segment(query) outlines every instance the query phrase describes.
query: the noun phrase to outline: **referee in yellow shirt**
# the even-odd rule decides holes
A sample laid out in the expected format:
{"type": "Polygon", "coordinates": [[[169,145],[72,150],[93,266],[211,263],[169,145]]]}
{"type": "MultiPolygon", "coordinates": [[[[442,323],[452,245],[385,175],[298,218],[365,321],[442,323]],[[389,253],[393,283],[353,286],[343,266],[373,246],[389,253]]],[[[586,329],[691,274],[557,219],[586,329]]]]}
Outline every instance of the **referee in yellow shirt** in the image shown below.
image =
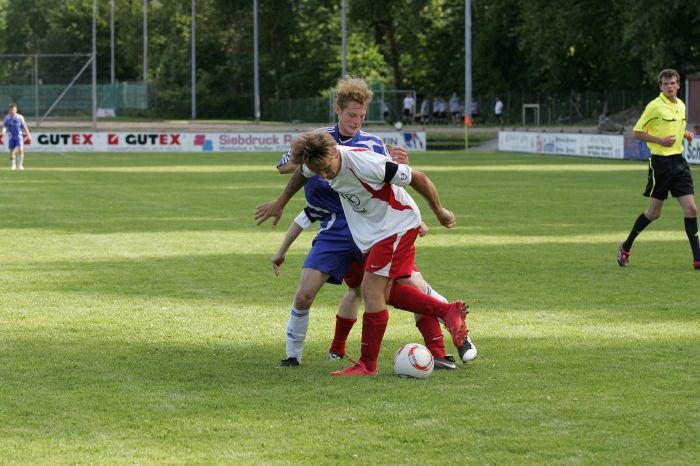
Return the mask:
{"type": "Polygon", "coordinates": [[[658,81],[661,92],[659,96],[648,104],[634,128],[634,137],[647,143],[652,155],[649,160],[648,181],[644,195],[650,198],[649,206],[637,219],[627,239],[620,245],[617,255],[617,262],[622,267],[628,266],[630,253],[633,242],[639,233],[654,220],[660,217],[663,204],[669,193],[679,201],[684,214],[685,228],[690,244],[693,256],[693,269],[700,269],[700,248],[698,240],[697,211],[694,195],[693,181],[687,160],[683,156],[683,137],[692,142],[694,134],[686,129],[685,105],[677,96],[680,85],[680,76],[675,69],[664,69],[659,74],[658,81]]]}
{"type": "Polygon", "coordinates": [[[676,198],[682,209],[685,222],[685,229],[693,256],[693,269],[700,269],[700,247],[698,243],[698,229],[697,208],[695,204],[695,192],[688,162],[683,156],[683,138],[692,141],[694,133],[685,130],[685,104],[677,96],[681,78],[676,70],[666,69],[659,72],[659,87],[662,93],[647,105],[634,128],[634,137],[647,143],[651,152],[647,188],[643,194],[649,198],[649,208],[638,217],[629,235],[617,251],[617,263],[622,267],[627,267],[634,240],[647,225],[661,216],[661,210],[670,190],[672,196],[676,198]]]}

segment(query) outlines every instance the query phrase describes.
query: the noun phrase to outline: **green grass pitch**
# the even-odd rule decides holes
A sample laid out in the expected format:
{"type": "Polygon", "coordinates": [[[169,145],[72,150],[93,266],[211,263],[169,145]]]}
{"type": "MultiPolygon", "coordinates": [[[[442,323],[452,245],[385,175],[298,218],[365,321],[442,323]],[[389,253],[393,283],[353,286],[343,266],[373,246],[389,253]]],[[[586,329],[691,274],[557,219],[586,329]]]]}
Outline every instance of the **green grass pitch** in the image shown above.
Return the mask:
{"type": "MultiPolygon", "coordinates": [[[[392,309],[376,378],[336,379],[327,375],[344,364],[325,362],[342,287],[325,286],[313,307],[303,366],[295,371],[274,368],[284,354],[284,329],[301,264],[314,234],[306,232],[290,251],[280,277],[274,277],[269,259],[303,202],[302,195],[292,200],[278,229],[253,225],[253,207],[276,197],[287,180],[273,169],[279,154],[28,154],[25,172],[11,172],[4,161],[0,177],[0,463],[56,463],[411,464],[632,464],[691,464],[700,459],[700,272],[693,271],[680,208],[670,200],[662,217],[638,237],[628,269],[617,267],[614,252],[647,202],[641,195],[646,176],[644,163],[528,155],[439,153],[412,154],[412,164],[435,180],[446,206],[455,211],[459,223],[452,231],[440,227],[422,202],[430,234],[418,241],[417,262],[432,286],[450,299],[464,298],[473,308],[468,320],[480,357],[453,373],[437,373],[422,382],[392,376],[392,354],[402,343],[422,341],[410,314],[392,309]]],[[[349,354],[359,357],[359,325],[350,336],[349,354]]]]}

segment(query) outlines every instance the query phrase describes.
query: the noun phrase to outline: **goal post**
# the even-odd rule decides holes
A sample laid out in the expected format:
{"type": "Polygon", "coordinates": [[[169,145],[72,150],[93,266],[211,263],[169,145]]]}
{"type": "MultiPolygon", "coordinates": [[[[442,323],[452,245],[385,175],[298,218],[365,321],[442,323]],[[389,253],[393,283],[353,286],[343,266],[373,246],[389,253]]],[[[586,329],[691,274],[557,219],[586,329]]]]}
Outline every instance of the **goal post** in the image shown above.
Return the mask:
{"type": "Polygon", "coordinates": [[[527,127],[527,118],[528,110],[533,111],[535,119],[535,125],[540,127],[540,104],[522,104],[522,125],[527,127]]]}

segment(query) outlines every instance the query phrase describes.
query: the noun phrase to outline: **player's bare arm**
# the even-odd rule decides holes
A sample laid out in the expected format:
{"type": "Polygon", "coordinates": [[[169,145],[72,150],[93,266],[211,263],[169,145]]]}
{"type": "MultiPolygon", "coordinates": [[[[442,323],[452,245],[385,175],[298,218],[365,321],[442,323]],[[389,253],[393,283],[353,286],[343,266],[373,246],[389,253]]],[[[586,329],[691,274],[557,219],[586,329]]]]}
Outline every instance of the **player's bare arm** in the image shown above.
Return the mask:
{"type": "Polygon", "coordinates": [[[297,165],[290,161],[286,163],[277,167],[278,172],[281,174],[293,174],[297,167],[297,165]]]}
{"type": "Polygon", "coordinates": [[[289,248],[302,232],[304,229],[295,222],[292,222],[278,251],[272,256],[271,260],[274,272],[276,276],[279,276],[281,269],[281,265],[285,262],[286,254],[289,248]]]}
{"type": "Polygon", "coordinates": [[[422,197],[424,197],[433,211],[440,223],[447,228],[452,228],[456,223],[456,219],[453,213],[442,206],[436,187],[428,177],[423,173],[413,169],[410,186],[414,188],[422,197]]]}
{"type": "Polygon", "coordinates": [[[24,124],[24,130],[26,134],[26,139],[29,141],[31,141],[32,137],[28,127],[25,122],[24,124]]]}
{"type": "Polygon", "coordinates": [[[661,145],[665,147],[672,147],[675,143],[675,136],[669,136],[664,138],[660,138],[653,136],[646,132],[634,131],[634,138],[642,141],[655,143],[661,145]]]}
{"type": "Polygon", "coordinates": [[[299,189],[306,183],[307,179],[298,167],[295,171],[284,190],[276,201],[260,205],[256,207],[254,217],[256,225],[260,225],[270,217],[275,217],[272,223],[272,227],[276,227],[283,214],[284,207],[299,189]]]}

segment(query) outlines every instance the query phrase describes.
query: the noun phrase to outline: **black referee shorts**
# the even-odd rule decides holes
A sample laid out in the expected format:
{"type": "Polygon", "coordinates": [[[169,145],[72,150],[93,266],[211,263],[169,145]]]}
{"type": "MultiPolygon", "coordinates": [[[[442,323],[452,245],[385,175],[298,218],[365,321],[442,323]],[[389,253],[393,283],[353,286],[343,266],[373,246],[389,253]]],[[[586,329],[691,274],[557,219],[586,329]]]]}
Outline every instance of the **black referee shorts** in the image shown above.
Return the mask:
{"type": "Polygon", "coordinates": [[[693,181],[688,161],[680,154],[666,156],[652,155],[649,160],[648,181],[645,192],[642,194],[647,197],[652,197],[659,200],[666,200],[670,191],[673,197],[677,198],[682,196],[694,194],[693,181]]]}

